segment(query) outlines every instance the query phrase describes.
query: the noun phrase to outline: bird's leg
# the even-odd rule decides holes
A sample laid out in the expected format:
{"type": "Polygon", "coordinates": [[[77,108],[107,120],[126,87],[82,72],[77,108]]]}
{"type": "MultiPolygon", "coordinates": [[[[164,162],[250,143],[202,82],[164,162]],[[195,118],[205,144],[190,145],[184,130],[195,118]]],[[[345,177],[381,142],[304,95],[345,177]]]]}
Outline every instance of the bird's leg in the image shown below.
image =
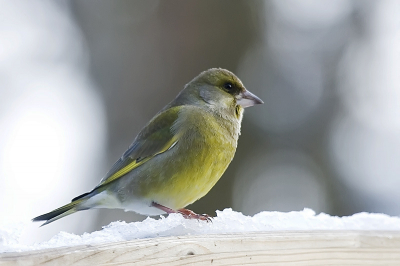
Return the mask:
{"type": "Polygon", "coordinates": [[[167,213],[167,214],[174,213],[180,213],[186,219],[194,219],[201,220],[205,221],[210,222],[212,221],[210,216],[206,214],[201,215],[194,212],[190,210],[186,209],[180,209],[177,211],[174,210],[170,208],[164,206],[155,202],[152,202],[152,206],[161,210],[167,213]]]}
{"type": "Polygon", "coordinates": [[[174,210],[164,206],[155,202],[152,202],[151,206],[159,209],[167,213],[168,214],[172,213],[176,213],[178,212],[174,210]]]}
{"type": "Polygon", "coordinates": [[[194,212],[188,209],[179,209],[177,212],[183,215],[184,218],[189,219],[194,219],[201,220],[209,222],[212,222],[211,217],[209,215],[205,214],[197,214],[194,212]]]}

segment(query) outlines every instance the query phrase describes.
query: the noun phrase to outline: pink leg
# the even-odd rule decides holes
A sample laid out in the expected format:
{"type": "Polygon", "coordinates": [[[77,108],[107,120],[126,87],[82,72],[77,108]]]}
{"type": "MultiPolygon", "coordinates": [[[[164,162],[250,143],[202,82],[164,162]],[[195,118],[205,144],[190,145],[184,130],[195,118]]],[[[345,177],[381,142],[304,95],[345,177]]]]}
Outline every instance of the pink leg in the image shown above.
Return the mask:
{"type": "Polygon", "coordinates": [[[152,206],[157,208],[167,213],[167,214],[174,213],[178,213],[182,214],[183,217],[187,219],[194,219],[201,220],[205,221],[210,222],[212,221],[210,216],[206,214],[200,215],[201,214],[197,214],[190,210],[186,209],[180,209],[177,211],[174,210],[157,203],[153,202],[152,205],[152,206]]]}
{"type": "Polygon", "coordinates": [[[157,208],[161,210],[166,212],[168,214],[172,213],[176,213],[178,212],[174,210],[159,204],[154,202],[152,202],[152,206],[157,208]]]}

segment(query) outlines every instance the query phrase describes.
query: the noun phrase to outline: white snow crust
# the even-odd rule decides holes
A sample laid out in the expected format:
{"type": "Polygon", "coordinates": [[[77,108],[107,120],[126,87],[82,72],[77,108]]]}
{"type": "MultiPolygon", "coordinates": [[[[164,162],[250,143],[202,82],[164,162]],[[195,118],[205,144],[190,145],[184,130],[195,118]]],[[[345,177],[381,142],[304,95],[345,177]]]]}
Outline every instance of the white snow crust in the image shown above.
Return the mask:
{"type": "Polygon", "coordinates": [[[20,237],[28,223],[15,223],[11,225],[0,226],[0,253],[9,252],[15,252],[81,245],[96,244],[147,238],[171,236],[217,234],[245,232],[272,231],[315,230],[385,230],[396,231],[400,230],[400,217],[392,217],[384,214],[366,213],[360,213],[345,217],[337,217],[322,213],[317,215],[312,209],[305,209],[301,211],[285,212],[273,212],[265,211],[252,216],[246,216],[231,209],[217,211],[217,216],[209,223],[202,221],[184,219],[180,214],[172,214],[165,218],[158,219],[148,218],[141,222],[126,223],[122,221],[112,222],[99,231],[77,235],[65,232],[60,232],[48,241],[27,245],[20,243],[20,237]]]}

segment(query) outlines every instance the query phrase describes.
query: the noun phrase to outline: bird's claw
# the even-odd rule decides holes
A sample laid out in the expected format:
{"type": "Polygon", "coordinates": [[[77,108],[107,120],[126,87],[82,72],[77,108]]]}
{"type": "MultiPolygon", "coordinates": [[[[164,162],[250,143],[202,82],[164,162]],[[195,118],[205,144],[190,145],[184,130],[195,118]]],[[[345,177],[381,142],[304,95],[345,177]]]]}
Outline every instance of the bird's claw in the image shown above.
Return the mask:
{"type": "Polygon", "coordinates": [[[198,214],[190,210],[186,209],[182,209],[178,210],[178,213],[182,214],[182,216],[186,219],[195,219],[208,222],[212,222],[212,217],[206,214],[198,214]]]}

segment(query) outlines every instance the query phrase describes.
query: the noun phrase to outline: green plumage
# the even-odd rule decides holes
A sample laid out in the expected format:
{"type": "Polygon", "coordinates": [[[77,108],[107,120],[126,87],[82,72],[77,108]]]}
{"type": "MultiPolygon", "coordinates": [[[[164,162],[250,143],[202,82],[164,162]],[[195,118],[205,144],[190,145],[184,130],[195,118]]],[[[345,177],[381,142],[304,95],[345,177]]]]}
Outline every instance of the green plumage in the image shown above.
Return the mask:
{"type": "MultiPolygon", "coordinates": [[[[189,210],[181,209],[202,197],[212,188],[226,170],[235,153],[240,132],[240,127],[244,108],[262,102],[259,98],[247,91],[239,79],[231,72],[221,69],[211,69],[202,73],[185,86],[175,99],[161,110],[141,131],[128,149],[123,155],[112,167],[97,187],[90,192],[77,197],[70,203],[49,213],[36,217],[34,221],[45,220],[47,224],[77,211],[93,208],[120,208],[148,215],[153,215],[178,211],[184,214],[189,210]]],[[[202,218],[202,216],[196,216],[186,215],[187,218],[202,218]]]]}

